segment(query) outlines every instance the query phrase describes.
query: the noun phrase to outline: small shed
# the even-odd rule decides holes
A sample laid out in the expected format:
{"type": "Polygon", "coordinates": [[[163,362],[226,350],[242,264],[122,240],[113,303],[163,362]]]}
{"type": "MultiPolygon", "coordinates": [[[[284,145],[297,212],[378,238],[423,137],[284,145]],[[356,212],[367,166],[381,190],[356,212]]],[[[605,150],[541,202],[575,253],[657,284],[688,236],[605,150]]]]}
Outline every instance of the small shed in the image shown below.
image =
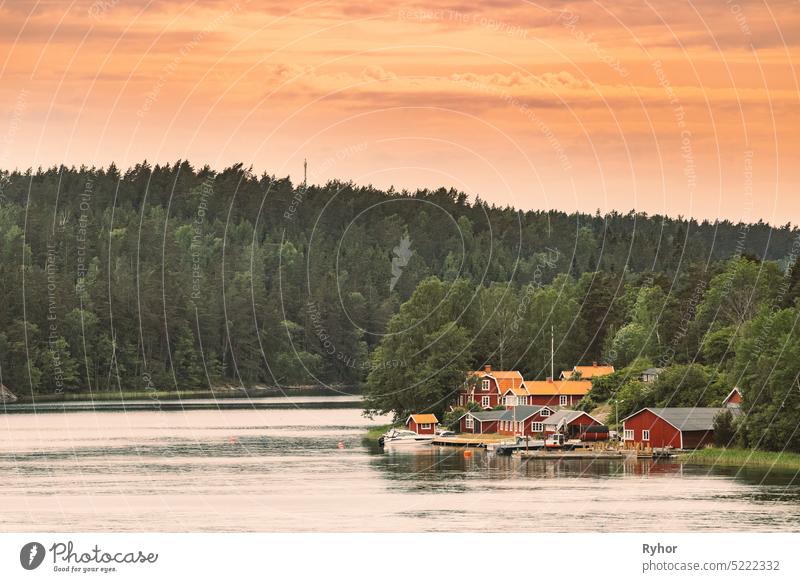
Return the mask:
{"type": "Polygon", "coordinates": [[[407,428],[417,434],[426,435],[435,434],[436,428],[439,422],[437,418],[434,414],[413,414],[408,417],[406,424],[407,428]]]}

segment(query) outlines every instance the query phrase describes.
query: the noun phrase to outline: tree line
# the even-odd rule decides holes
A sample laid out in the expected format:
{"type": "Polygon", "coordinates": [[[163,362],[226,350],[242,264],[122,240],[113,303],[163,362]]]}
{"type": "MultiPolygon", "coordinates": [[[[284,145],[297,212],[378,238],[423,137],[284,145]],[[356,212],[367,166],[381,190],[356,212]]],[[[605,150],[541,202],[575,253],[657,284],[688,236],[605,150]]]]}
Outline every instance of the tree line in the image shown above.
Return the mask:
{"type": "MultiPolygon", "coordinates": [[[[551,329],[556,340],[556,369],[594,360],[612,360],[622,367],[639,357],[668,358],[668,363],[734,366],[739,354],[725,347],[765,351],[787,322],[772,319],[795,307],[798,287],[792,259],[797,232],[791,225],[736,224],[630,213],[591,214],[499,207],[452,189],[395,191],[336,181],[313,187],[236,165],[218,172],[183,161],[167,165],[139,164],[129,169],[60,167],[0,173],[0,288],[4,303],[0,316],[0,381],[17,394],[268,385],[272,386],[366,384],[370,409],[397,413],[448,404],[442,385],[451,390],[462,371],[490,361],[497,368],[519,368],[528,378],[548,376],[551,329]],[[759,322],[767,338],[751,349],[736,342],[759,322]],[[379,396],[389,392],[408,395],[396,402],[379,396]],[[749,290],[754,297],[740,297],[730,290],[749,290]],[[728,284],[731,265],[743,265],[728,284]],[[780,297],[768,290],[787,283],[780,297]]],[[[753,364],[735,373],[753,374],[753,364]]]]}

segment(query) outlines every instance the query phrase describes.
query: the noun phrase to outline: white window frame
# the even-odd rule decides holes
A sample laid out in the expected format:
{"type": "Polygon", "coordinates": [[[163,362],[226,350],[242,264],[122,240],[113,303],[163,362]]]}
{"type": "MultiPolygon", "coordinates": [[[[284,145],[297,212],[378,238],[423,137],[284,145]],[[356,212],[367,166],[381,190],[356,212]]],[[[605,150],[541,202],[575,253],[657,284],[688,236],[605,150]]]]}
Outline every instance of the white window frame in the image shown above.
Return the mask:
{"type": "Polygon", "coordinates": [[[646,429],[642,430],[642,441],[645,441],[649,442],[650,440],[650,430],[646,429]]]}
{"type": "Polygon", "coordinates": [[[483,396],[482,399],[482,406],[485,407],[490,407],[490,397],[488,396],[483,396]]]}
{"type": "Polygon", "coordinates": [[[542,422],[532,422],[531,425],[531,431],[535,433],[542,432],[544,431],[544,426],[542,422]]]}
{"type": "Polygon", "coordinates": [[[540,416],[544,417],[548,417],[552,414],[551,413],[549,409],[542,409],[540,412],[540,416]]]}
{"type": "Polygon", "coordinates": [[[431,428],[431,424],[429,423],[425,423],[419,425],[420,430],[428,430],[431,428]]]}
{"type": "Polygon", "coordinates": [[[568,402],[568,398],[567,395],[560,395],[559,400],[559,405],[562,406],[566,406],[568,402]]]}
{"type": "Polygon", "coordinates": [[[473,417],[469,416],[467,416],[465,422],[465,428],[468,429],[474,429],[474,421],[473,417]]]}
{"type": "Polygon", "coordinates": [[[635,439],[634,429],[624,429],[623,434],[623,440],[627,441],[631,441],[635,439]]]}
{"type": "Polygon", "coordinates": [[[489,391],[491,384],[489,379],[483,379],[482,382],[482,391],[489,391]]]}

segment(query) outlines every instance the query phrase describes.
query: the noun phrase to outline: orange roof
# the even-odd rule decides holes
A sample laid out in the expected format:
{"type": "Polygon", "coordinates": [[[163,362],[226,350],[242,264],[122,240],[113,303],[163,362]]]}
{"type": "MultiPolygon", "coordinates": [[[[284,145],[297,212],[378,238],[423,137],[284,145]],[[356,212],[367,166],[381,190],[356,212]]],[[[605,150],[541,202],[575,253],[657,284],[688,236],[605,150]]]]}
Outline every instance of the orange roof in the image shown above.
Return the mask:
{"type": "Polygon", "coordinates": [[[529,393],[525,386],[524,385],[519,387],[513,388],[509,388],[502,393],[505,394],[509,392],[511,392],[515,395],[520,396],[525,396],[529,394],[529,393]]]}
{"type": "Polygon", "coordinates": [[[510,388],[518,388],[523,385],[524,381],[522,374],[517,371],[489,371],[481,370],[479,371],[473,372],[473,375],[480,377],[492,377],[496,379],[501,392],[504,392],[510,388]]]}
{"type": "Polygon", "coordinates": [[[582,379],[591,379],[589,378],[612,374],[615,370],[614,366],[594,365],[589,365],[585,366],[576,366],[570,371],[563,371],[561,377],[566,380],[572,377],[576,372],[580,373],[582,379]]]}
{"type": "Polygon", "coordinates": [[[437,418],[434,414],[415,414],[410,416],[406,423],[413,419],[416,424],[436,424],[439,422],[437,418]]]}
{"type": "Polygon", "coordinates": [[[577,395],[584,396],[591,390],[592,386],[591,381],[580,380],[570,381],[565,381],[557,380],[552,382],[546,381],[527,381],[526,386],[530,395],[577,395]]]}

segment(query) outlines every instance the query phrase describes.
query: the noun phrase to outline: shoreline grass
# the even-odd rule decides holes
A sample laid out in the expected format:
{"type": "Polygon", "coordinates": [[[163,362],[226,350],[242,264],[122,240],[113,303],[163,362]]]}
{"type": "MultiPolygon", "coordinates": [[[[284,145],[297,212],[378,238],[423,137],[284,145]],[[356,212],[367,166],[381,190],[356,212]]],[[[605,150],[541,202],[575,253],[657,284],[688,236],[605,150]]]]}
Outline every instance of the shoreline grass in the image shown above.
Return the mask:
{"type": "Polygon", "coordinates": [[[678,459],[684,462],[697,464],[729,466],[745,466],[779,468],[800,470],[800,454],[788,452],[780,452],[762,451],[747,449],[728,449],[708,448],[678,455],[678,459]]]}
{"type": "Polygon", "coordinates": [[[376,440],[386,432],[395,425],[389,424],[385,424],[387,425],[382,425],[371,428],[366,432],[365,437],[372,440],[376,440]]]}

